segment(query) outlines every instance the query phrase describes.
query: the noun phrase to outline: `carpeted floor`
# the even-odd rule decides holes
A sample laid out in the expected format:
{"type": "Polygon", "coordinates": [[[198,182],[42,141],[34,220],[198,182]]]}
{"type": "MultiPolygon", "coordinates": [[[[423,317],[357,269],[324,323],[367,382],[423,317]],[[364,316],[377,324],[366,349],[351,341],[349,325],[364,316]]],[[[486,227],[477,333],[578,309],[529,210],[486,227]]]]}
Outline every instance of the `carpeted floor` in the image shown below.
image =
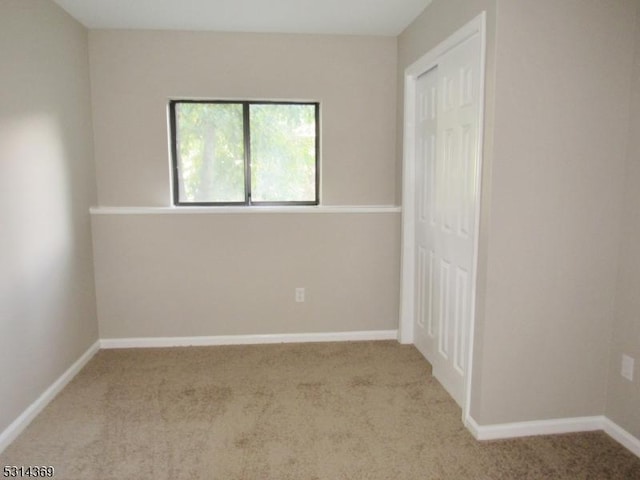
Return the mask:
{"type": "Polygon", "coordinates": [[[601,432],[477,443],[461,424],[461,411],[430,375],[430,366],[413,347],[390,342],[348,343],[180,348],[100,351],[86,367],[0,457],[0,465],[54,465],[56,478],[65,480],[180,479],[374,480],[485,479],[640,479],[640,460],[601,432]]]}

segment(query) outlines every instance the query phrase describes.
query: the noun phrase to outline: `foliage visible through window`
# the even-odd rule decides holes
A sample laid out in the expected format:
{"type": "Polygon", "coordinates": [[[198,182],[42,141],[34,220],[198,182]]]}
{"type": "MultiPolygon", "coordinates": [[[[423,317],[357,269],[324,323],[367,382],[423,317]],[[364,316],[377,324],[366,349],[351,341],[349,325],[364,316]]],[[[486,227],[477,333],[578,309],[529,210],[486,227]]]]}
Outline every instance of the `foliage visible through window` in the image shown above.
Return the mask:
{"type": "Polygon", "coordinates": [[[318,127],[319,109],[318,103],[198,101],[171,101],[170,106],[174,186],[174,204],[179,205],[220,205],[289,204],[312,205],[318,204],[318,127]]]}

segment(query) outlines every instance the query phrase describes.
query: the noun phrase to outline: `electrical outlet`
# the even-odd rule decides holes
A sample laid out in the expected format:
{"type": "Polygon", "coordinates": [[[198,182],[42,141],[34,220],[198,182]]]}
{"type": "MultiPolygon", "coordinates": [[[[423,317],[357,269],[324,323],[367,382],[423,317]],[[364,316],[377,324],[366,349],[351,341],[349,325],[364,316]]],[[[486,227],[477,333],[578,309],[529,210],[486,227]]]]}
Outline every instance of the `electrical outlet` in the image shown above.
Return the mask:
{"type": "Polygon", "coordinates": [[[305,288],[301,287],[297,287],[295,290],[295,302],[300,303],[305,301],[305,288]]]}
{"type": "Polygon", "coordinates": [[[623,354],[622,356],[621,375],[629,381],[633,381],[634,367],[634,359],[627,355],[623,354]]]}

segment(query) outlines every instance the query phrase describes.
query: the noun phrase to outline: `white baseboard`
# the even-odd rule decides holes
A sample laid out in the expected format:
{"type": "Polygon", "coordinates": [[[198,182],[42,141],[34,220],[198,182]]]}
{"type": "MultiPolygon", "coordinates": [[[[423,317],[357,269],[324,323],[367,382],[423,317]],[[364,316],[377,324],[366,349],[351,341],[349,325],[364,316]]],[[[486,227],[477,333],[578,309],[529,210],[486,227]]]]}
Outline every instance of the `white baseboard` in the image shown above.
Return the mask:
{"type": "Polygon", "coordinates": [[[210,336],[180,337],[153,337],[131,338],[110,338],[100,340],[100,347],[104,349],[125,348],[147,348],[162,347],[195,346],[241,345],[256,344],[301,343],[359,341],[388,340],[397,340],[398,330],[382,330],[380,331],[364,331],[321,333],[279,334],[210,336]]]}
{"type": "Polygon", "coordinates": [[[504,439],[531,436],[557,434],[603,430],[605,416],[593,416],[591,417],[579,417],[559,419],[535,421],[519,422],[480,426],[471,417],[467,421],[467,426],[476,439],[481,440],[487,440],[504,439]]]}
{"type": "Polygon", "coordinates": [[[519,422],[481,426],[471,417],[467,417],[465,424],[467,428],[477,440],[493,440],[532,436],[597,431],[602,430],[619,443],[640,458],[640,439],[635,437],[605,416],[591,416],[537,421],[519,422]]]}
{"type": "Polygon", "coordinates": [[[7,427],[4,431],[0,433],[0,454],[12,442],[49,403],[74,377],[89,361],[98,351],[100,347],[99,341],[97,341],[72,365],[49,387],[7,427]]]}
{"type": "Polygon", "coordinates": [[[608,435],[621,444],[637,456],[640,457],[640,440],[612,421],[608,418],[604,417],[603,429],[608,435]]]}

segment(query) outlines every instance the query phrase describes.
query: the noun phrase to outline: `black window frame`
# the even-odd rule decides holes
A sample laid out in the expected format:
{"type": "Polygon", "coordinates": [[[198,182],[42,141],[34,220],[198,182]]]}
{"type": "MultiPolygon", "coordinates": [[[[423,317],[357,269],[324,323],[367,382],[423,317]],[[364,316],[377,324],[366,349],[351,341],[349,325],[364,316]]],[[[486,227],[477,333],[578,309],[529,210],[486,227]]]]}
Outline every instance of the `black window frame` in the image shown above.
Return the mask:
{"type": "Polygon", "coordinates": [[[320,102],[306,101],[279,101],[257,100],[213,100],[171,99],[169,103],[170,145],[171,152],[172,186],[173,190],[172,194],[174,206],[236,206],[240,207],[247,206],[315,206],[320,205],[320,102]],[[178,159],[177,150],[177,134],[176,105],[185,103],[214,104],[242,104],[243,112],[244,168],[245,192],[245,198],[243,202],[186,202],[180,200],[178,159]],[[315,199],[310,201],[253,201],[251,187],[251,143],[250,120],[250,105],[310,105],[315,107],[315,199]]]}

